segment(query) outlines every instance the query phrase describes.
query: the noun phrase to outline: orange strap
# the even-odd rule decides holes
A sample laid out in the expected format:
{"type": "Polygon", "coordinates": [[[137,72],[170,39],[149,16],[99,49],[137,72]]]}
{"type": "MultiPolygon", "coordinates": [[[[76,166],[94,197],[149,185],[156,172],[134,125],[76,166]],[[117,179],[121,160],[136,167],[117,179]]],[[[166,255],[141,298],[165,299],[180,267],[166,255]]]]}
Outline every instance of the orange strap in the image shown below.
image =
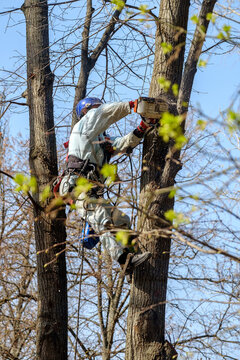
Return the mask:
{"type": "Polygon", "coordinates": [[[137,114],[138,100],[137,98],[134,102],[134,112],[136,112],[137,114]]]}

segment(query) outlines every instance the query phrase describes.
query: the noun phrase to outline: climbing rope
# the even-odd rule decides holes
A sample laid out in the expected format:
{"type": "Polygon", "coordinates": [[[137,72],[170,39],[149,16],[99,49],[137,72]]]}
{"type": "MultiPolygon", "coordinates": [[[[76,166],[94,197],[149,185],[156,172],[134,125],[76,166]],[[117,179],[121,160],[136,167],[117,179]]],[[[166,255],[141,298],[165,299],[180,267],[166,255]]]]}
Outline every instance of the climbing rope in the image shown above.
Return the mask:
{"type": "MultiPolygon", "coordinates": [[[[80,316],[81,298],[81,289],[82,283],[83,269],[84,251],[83,242],[81,242],[81,239],[83,235],[80,237],[79,238],[79,245],[78,256],[81,257],[81,261],[79,271],[78,270],[79,278],[79,283],[78,300],[77,319],[77,326],[75,339],[74,354],[74,360],[78,359],[77,358],[77,346],[78,340],[79,324],[80,316]]],[[[85,235],[85,224],[83,224],[84,226],[84,237],[85,235]]]]}

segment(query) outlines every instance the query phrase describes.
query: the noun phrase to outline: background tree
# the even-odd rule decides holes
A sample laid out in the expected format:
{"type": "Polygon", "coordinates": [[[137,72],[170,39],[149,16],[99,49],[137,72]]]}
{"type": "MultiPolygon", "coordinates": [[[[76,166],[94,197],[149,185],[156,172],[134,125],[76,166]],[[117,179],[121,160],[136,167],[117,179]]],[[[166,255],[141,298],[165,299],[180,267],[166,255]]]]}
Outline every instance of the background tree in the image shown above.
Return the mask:
{"type": "Polygon", "coordinates": [[[6,177],[6,174],[13,176],[15,172],[28,174],[27,153],[28,149],[25,142],[20,137],[11,141],[8,136],[8,129],[7,122],[1,121],[2,142],[1,161],[1,168],[5,175],[2,175],[0,185],[1,211],[0,242],[1,260],[0,293],[0,317],[1,321],[0,332],[1,336],[0,349],[0,357],[3,359],[18,359],[26,357],[34,357],[35,351],[35,340],[36,336],[35,327],[35,316],[32,315],[37,309],[36,279],[35,254],[33,242],[33,221],[32,206],[28,199],[21,194],[12,190],[12,182],[10,177],[6,177]],[[15,150],[14,161],[11,156],[15,150]],[[21,149],[20,153],[15,149],[21,149]]]}
{"type": "Polygon", "coordinates": [[[37,252],[38,298],[37,341],[37,359],[67,359],[67,284],[66,277],[65,248],[66,234],[63,221],[64,215],[60,213],[60,218],[53,219],[46,214],[42,205],[40,195],[58,173],[56,143],[54,131],[48,132],[54,126],[53,113],[53,103],[52,92],[54,76],[50,69],[48,23],[48,6],[47,1],[31,0],[26,0],[22,7],[26,20],[27,67],[27,100],[29,108],[30,138],[30,172],[37,179],[38,189],[34,196],[34,221],[36,248],[37,252]]]}

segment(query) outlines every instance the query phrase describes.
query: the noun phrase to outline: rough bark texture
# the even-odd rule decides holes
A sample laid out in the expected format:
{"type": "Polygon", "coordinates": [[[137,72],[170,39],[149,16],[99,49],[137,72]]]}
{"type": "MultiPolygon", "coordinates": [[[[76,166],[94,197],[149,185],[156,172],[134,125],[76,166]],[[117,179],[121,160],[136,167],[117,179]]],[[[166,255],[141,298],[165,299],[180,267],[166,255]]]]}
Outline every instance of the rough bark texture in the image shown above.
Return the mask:
{"type": "MultiPolygon", "coordinates": [[[[148,263],[136,269],[131,290],[128,318],[128,326],[126,360],[155,360],[176,359],[176,351],[165,339],[165,314],[168,268],[171,242],[170,238],[143,235],[140,240],[140,247],[152,252],[152,257],[148,263]]],[[[162,0],[160,6],[159,21],[157,25],[154,70],[149,95],[155,97],[163,95],[157,80],[161,76],[180,86],[184,59],[185,41],[190,1],[186,0],[162,0]],[[172,44],[174,50],[169,54],[164,54],[161,45],[162,41],[172,44]]],[[[181,167],[178,161],[179,152],[173,151],[170,158],[169,154],[172,144],[165,144],[155,131],[145,137],[143,149],[143,165],[146,170],[142,173],[141,184],[140,207],[149,215],[156,216],[160,219],[164,219],[164,213],[168,210],[173,208],[174,200],[168,198],[168,194],[156,195],[157,190],[174,185],[174,178],[181,167]]],[[[154,221],[145,217],[144,213],[139,213],[139,219],[138,230],[147,232],[155,228],[159,230],[165,226],[161,221],[154,221]]],[[[176,101],[170,93],[166,98],[170,112],[176,114],[176,101]]]]}
{"type": "MultiPolygon", "coordinates": [[[[50,69],[49,60],[48,11],[47,0],[26,0],[22,8],[25,15],[26,21],[27,45],[27,62],[28,96],[30,127],[30,167],[32,175],[36,176],[39,188],[34,197],[36,204],[34,211],[35,219],[35,237],[37,254],[38,298],[37,337],[37,359],[46,360],[67,360],[67,288],[65,254],[64,250],[66,237],[65,228],[62,220],[52,219],[39,207],[39,194],[57,173],[57,158],[55,132],[47,132],[54,127],[52,90],[54,77],[50,69]],[[53,260],[51,264],[43,266],[53,260]],[[56,255],[62,251],[60,256],[56,255]]],[[[59,215],[64,218],[64,214],[59,215]]]]}
{"type": "MultiPolygon", "coordinates": [[[[142,235],[141,242],[142,249],[150,250],[153,256],[149,263],[135,271],[131,292],[128,322],[127,347],[127,360],[168,360],[177,358],[177,353],[170,343],[165,340],[165,312],[168,270],[171,242],[171,238],[142,235]]],[[[156,79],[161,76],[174,83],[178,84],[180,89],[177,102],[171,93],[167,93],[166,100],[169,106],[169,111],[174,114],[186,114],[189,105],[183,107],[183,102],[189,102],[194,78],[197,68],[197,63],[201,52],[205,37],[203,29],[207,31],[209,23],[206,19],[207,14],[213,11],[216,0],[203,0],[198,22],[183,73],[185,41],[190,0],[162,0],[160,8],[159,21],[156,37],[155,59],[152,80],[150,90],[150,97],[163,96],[156,79]],[[173,47],[173,53],[164,55],[161,48],[161,42],[171,43],[173,47]]],[[[166,145],[156,133],[152,132],[145,137],[143,151],[143,166],[149,170],[143,172],[141,180],[141,189],[140,204],[145,213],[140,214],[139,225],[139,231],[147,231],[164,228],[164,213],[168,210],[173,208],[174,199],[169,199],[167,190],[164,194],[156,194],[156,191],[174,185],[176,174],[182,168],[179,161],[180,151],[175,149],[173,141],[166,145]],[[147,219],[145,214],[158,218],[158,220],[147,219]]],[[[184,132],[184,121],[182,125],[184,132]]]]}

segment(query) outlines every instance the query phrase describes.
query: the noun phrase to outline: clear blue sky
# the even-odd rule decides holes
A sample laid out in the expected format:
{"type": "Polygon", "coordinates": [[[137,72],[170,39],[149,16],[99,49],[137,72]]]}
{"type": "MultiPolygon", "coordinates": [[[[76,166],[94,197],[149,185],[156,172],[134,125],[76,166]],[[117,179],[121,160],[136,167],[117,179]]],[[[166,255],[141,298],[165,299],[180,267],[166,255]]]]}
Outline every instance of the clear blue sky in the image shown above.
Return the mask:
{"type": "Polygon", "coordinates": [[[192,94],[191,100],[193,104],[199,103],[204,112],[211,116],[217,116],[220,112],[228,107],[237,91],[240,90],[240,55],[235,51],[232,53],[219,56],[211,56],[208,65],[204,69],[199,69],[196,75],[194,85],[194,90],[192,94]]]}

